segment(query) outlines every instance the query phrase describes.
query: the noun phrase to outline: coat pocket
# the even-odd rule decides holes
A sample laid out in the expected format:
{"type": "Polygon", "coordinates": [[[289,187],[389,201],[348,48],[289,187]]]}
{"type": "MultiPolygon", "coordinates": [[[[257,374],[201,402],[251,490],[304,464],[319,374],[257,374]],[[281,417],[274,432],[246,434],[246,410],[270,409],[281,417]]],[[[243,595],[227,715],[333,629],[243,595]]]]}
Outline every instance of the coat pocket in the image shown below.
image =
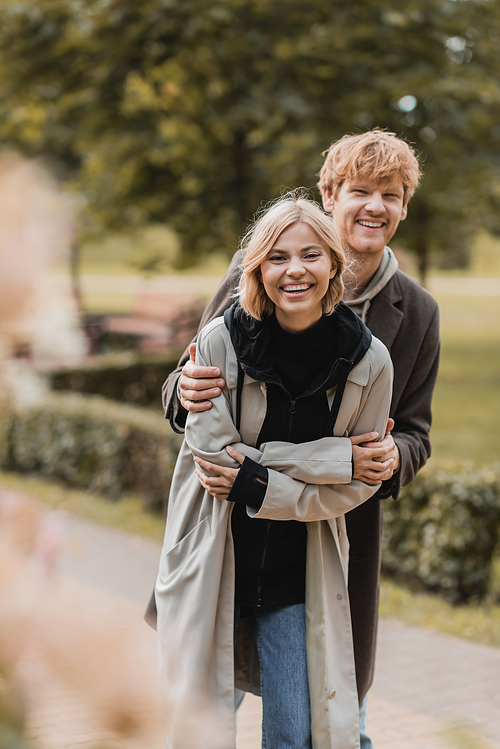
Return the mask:
{"type": "Polygon", "coordinates": [[[162,582],[165,582],[167,578],[185,562],[201,545],[210,535],[211,530],[209,518],[206,517],[192,529],[165,554],[162,553],[159,575],[162,582]]]}

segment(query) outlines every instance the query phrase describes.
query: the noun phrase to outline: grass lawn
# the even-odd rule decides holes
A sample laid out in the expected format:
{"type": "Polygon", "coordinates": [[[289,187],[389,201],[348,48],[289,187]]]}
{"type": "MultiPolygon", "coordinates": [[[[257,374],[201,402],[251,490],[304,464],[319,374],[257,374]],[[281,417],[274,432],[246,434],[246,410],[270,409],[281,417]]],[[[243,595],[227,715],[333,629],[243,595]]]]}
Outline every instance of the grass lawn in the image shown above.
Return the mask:
{"type": "Polygon", "coordinates": [[[159,542],[163,540],[165,520],[144,510],[139,498],[135,496],[127,496],[117,501],[112,501],[105,497],[87,492],[71,489],[53,480],[10,472],[0,471],[0,487],[6,489],[22,493],[47,505],[99,524],[150,538],[159,542]]]}
{"type": "Polygon", "coordinates": [[[390,617],[413,626],[430,628],[448,634],[500,648],[500,603],[480,604],[472,603],[460,606],[453,606],[438,596],[426,593],[414,593],[390,580],[383,579],[381,584],[380,601],[380,615],[384,617],[390,617]]]}
{"type": "Polygon", "coordinates": [[[440,369],[433,401],[433,425],[431,435],[434,462],[441,463],[469,460],[479,464],[490,464],[500,460],[499,440],[500,436],[499,416],[500,412],[500,297],[463,297],[443,296],[437,299],[440,306],[442,325],[442,351],[440,369]]]}

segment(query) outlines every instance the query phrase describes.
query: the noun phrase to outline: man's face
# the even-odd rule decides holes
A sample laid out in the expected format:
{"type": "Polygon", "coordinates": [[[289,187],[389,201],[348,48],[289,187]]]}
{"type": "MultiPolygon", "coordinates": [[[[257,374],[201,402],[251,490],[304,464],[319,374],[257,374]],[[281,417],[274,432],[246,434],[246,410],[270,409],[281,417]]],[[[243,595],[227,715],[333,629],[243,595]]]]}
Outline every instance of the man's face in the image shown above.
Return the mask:
{"type": "Polygon", "coordinates": [[[328,190],[323,190],[323,204],[326,211],[331,212],[345,251],[350,255],[363,254],[382,255],[384,247],[389,243],[399,224],[407,216],[407,209],[403,204],[404,192],[402,180],[397,178],[383,183],[361,177],[355,180],[343,182],[336,197],[328,190]]]}

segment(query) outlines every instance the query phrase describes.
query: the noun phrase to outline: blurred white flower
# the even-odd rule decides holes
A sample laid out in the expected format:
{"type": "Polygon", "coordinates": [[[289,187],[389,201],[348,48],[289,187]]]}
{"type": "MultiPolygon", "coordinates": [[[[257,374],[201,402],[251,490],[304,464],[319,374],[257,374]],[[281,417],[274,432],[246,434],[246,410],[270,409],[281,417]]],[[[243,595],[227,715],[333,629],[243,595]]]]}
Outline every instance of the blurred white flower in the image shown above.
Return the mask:
{"type": "Polygon", "coordinates": [[[0,396],[10,402],[32,405],[43,394],[43,384],[28,366],[15,361],[16,357],[24,357],[36,365],[79,361],[86,353],[85,337],[80,328],[76,303],[72,295],[69,276],[60,274],[61,263],[68,259],[71,240],[71,217],[55,182],[41,165],[13,153],[5,152],[0,157],[0,363],[2,371],[0,378],[0,396]]]}

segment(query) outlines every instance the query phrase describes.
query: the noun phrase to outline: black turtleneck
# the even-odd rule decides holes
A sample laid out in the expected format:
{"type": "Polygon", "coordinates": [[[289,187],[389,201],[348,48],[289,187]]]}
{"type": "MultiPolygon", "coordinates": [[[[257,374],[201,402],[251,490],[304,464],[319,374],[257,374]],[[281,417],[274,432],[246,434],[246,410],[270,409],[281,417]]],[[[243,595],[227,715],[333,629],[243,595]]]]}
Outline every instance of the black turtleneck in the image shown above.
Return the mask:
{"type": "Polygon", "coordinates": [[[286,389],[293,398],[313,389],[320,376],[326,377],[332,363],[332,320],[327,317],[322,317],[314,326],[300,333],[289,333],[280,326],[275,315],[270,319],[273,348],[273,357],[275,371],[286,389]]]}
{"type": "MultiPolygon", "coordinates": [[[[326,392],[339,383],[341,395],[350,368],[362,358],[370,346],[371,334],[357,316],[341,302],[333,315],[322,317],[317,324],[300,334],[289,334],[280,327],[274,315],[260,322],[249,318],[236,303],[223,315],[238,361],[239,368],[267,386],[266,416],[256,444],[274,441],[297,443],[313,441],[332,433],[339,402],[330,410],[326,392]]],[[[259,510],[264,500],[267,488],[258,478],[267,483],[268,473],[266,468],[246,457],[227,500],[235,502],[231,520],[235,551],[236,573],[235,602],[242,606],[268,606],[289,605],[304,602],[307,523],[294,521],[276,521],[248,517],[247,506],[259,510]]]]}
{"type": "MultiPolygon", "coordinates": [[[[264,501],[268,474],[266,468],[246,458],[228,497],[228,501],[235,501],[232,516],[232,529],[235,551],[236,571],[235,602],[242,606],[268,606],[297,604],[305,602],[305,573],[307,530],[306,524],[295,521],[254,520],[247,515],[246,505],[259,509],[264,501]]],[[[274,440],[295,442],[313,440],[322,436],[328,416],[328,403],[325,389],[310,397],[299,398],[325,381],[332,366],[332,319],[323,318],[311,328],[298,334],[284,332],[274,315],[269,322],[271,327],[271,347],[274,370],[281,383],[273,382],[267,384],[268,398],[266,417],[257,444],[274,440]],[[291,403],[295,403],[296,413],[292,423],[289,412],[291,403]]]]}

